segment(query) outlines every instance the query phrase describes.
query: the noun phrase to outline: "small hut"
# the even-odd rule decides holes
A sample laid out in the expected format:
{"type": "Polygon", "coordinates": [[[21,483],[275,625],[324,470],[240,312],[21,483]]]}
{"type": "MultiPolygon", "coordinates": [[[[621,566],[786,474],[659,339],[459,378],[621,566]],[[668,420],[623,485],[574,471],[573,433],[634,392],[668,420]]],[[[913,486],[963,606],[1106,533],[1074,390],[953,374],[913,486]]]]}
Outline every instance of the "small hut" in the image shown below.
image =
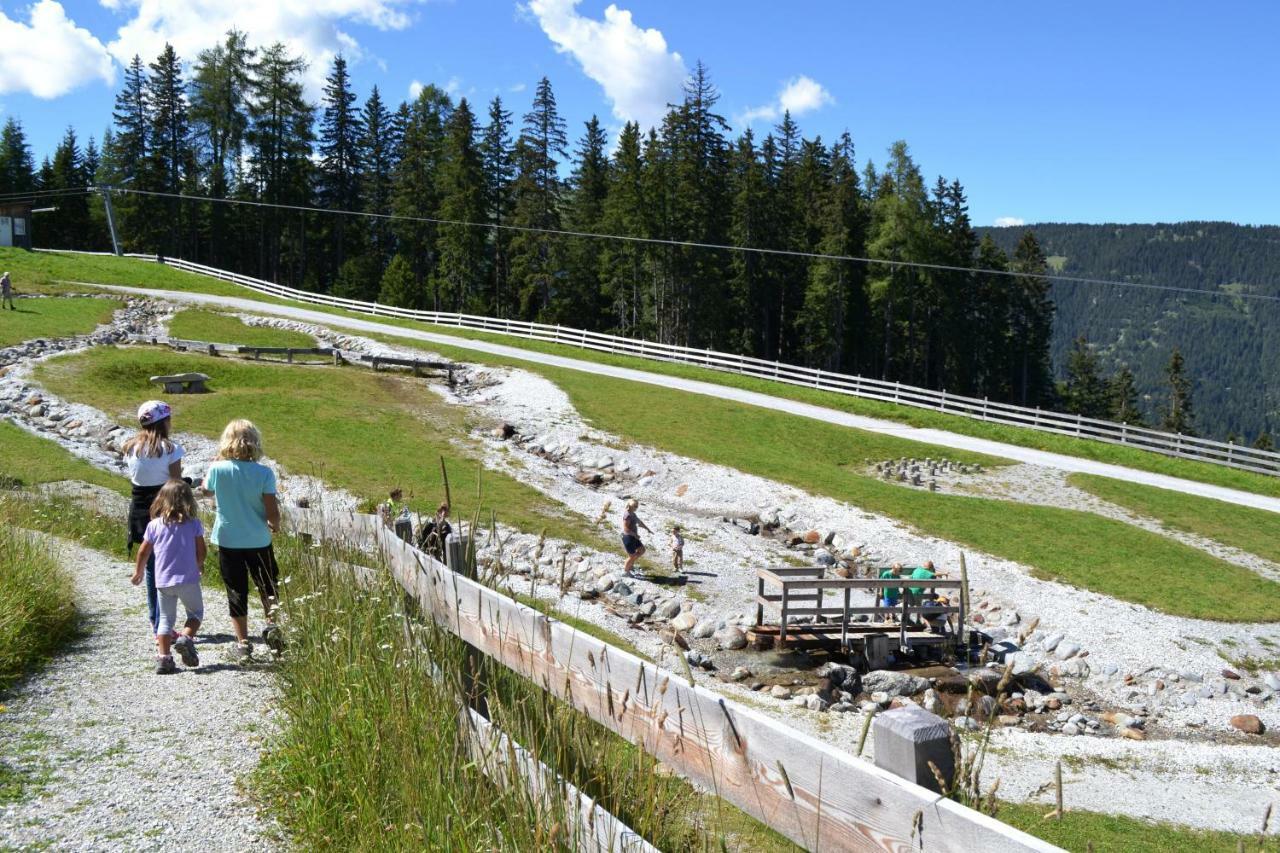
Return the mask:
{"type": "Polygon", "coordinates": [[[32,204],[28,202],[9,202],[0,204],[0,246],[11,247],[18,247],[30,250],[32,246],[32,204]]]}

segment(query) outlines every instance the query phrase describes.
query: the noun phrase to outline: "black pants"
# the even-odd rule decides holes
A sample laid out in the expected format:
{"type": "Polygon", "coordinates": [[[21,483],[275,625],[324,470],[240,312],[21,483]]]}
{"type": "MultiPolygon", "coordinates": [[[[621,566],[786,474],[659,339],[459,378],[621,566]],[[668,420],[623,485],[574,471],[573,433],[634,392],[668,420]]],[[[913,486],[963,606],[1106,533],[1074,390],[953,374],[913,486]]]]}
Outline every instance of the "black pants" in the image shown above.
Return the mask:
{"type": "Polygon", "coordinates": [[[242,549],[218,547],[220,574],[227,591],[230,616],[234,618],[246,618],[248,610],[248,586],[250,576],[262,596],[270,600],[272,610],[278,597],[278,568],[272,545],[261,548],[242,549]]]}

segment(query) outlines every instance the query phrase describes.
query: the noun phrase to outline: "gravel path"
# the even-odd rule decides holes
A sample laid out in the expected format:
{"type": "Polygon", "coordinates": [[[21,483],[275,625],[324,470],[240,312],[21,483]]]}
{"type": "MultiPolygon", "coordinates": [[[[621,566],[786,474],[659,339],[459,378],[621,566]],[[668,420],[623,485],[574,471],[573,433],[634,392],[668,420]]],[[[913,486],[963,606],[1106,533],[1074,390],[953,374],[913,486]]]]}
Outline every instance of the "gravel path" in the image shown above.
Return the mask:
{"type": "Polygon", "coordinates": [[[407,339],[435,343],[596,374],[702,394],[882,434],[888,434],[936,446],[967,450],[1069,471],[1095,474],[1280,513],[1280,499],[1120,466],[963,435],[872,418],[727,386],[536,352],[515,347],[345,317],[314,310],[261,302],[253,299],[106,285],[93,285],[118,292],[145,294],[172,302],[215,305],[225,310],[247,311],[282,316],[333,327],[400,336],[407,339]]]}
{"type": "Polygon", "coordinates": [[[67,543],[60,543],[63,562],[74,575],[86,636],[6,696],[0,732],[0,760],[33,780],[27,797],[0,807],[0,847],[90,851],[179,848],[207,851],[240,851],[280,847],[275,829],[259,817],[241,789],[240,776],[255,767],[264,737],[273,726],[273,690],[270,664],[241,667],[224,663],[231,635],[223,594],[207,588],[205,635],[198,644],[202,666],[166,677],[153,675],[154,645],[146,625],[144,592],[129,583],[130,566],[120,560],[67,543]]]}

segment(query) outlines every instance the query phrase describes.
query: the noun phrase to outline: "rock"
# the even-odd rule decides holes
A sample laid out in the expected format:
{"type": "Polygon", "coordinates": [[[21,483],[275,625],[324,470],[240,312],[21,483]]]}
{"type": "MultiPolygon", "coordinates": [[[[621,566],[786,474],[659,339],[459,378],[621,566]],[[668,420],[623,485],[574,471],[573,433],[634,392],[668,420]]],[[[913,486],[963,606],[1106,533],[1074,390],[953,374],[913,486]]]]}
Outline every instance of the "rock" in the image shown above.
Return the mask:
{"type": "Polygon", "coordinates": [[[1044,706],[1047,710],[1057,710],[1061,708],[1062,704],[1061,700],[1053,696],[1049,696],[1045,701],[1044,706]]]}
{"type": "Polygon", "coordinates": [[[980,727],[978,723],[972,719],[966,716],[958,716],[952,720],[953,727],[962,731],[969,731],[978,730],[980,727]]]}
{"type": "Polygon", "coordinates": [[[814,560],[816,564],[824,566],[834,566],[836,562],[835,556],[825,549],[818,549],[814,555],[814,560]]]}
{"type": "Polygon", "coordinates": [[[578,595],[581,600],[588,601],[597,598],[599,594],[596,589],[592,587],[589,587],[578,590],[578,595]]]}
{"type": "Polygon", "coordinates": [[[1240,675],[1236,672],[1230,669],[1223,669],[1221,672],[1221,676],[1226,679],[1235,680],[1240,680],[1240,675]]]}
{"type": "Polygon", "coordinates": [[[815,694],[806,697],[806,705],[809,710],[814,711],[825,711],[828,707],[830,703],[815,694]]]}
{"type": "Polygon", "coordinates": [[[1043,647],[1045,652],[1053,652],[1058,645],[1063,641],[1064,637],[1063,633],[1055,633],[1044,640],[1043,647]]]}
{"type": "Polygon", "coordinates": [[[1146,739],[1146,733],[1140,729],[1131,727],[1124,727],[1119,730],[1119,734],[1124,738],[1141,741],[1146,739]]]}
{"type": "Polygon", "coordinates": [[[1264,678],[1264,682],[1268,688],[1274,691],[1280,691],[1280,676],[1273,673],[1268,673],[1264,678]]]}
{"type": "Polygon", "coordinates": [[[1001,715],[997,718],[1000,725],[1007,727],[1016,726],[1020,724],[1021,718],[1015,715],[1001,715]]]}
{"type": "Polygon", "coordinates": [[[719,648],[729,650],[738,650],[746,647],[747,643],[747,638],[745,633],[737,627],[731,626],[718,630],[713,634],[713,638],[716,642],[719,648]]]}
{"type": "Polygon", "coordinates": [[[1081,648],[1079,644],[1069,641],[1063,641],[1056,646],[1055,657],[1059,660],[1065,661],[1074,656],[1079,652],[1081,648]]]}
{"type": "Polygon", "coordinates": [[[680,614],[684,603],[680,599],[672,598],[657,605],[655,614],[658,618],[671,619],[680,614]]]}
{"type": "MultiPolygon", "coordinates": [[[[613,586],[612,591],[614,595],[621,597],[627,597],[633,595],[632,587],[625,581],[620,581],[613,586]]],[[[641,593],[640,598],[631,603],[638,604],[643,601],[643,597],[641,593]]]]}
{"type": "Polygon", "coordinates": [[[575,481],[582,485],[589,486],[597,486],[603,483],[603,476],[600,471],[582,470],[574,474],[575,481]]]}
{"type": "Polygon", "coordinates": [[[611,575],[606,575],[594,582],[594,588],[596,592],[602,594],[611,590],[616,582],[611,575]]]}
{"type": "Polygon", "coordinates": [[[1203,677],[1197,673],[1189,671],[1183,671],[1179,674],[1183,680],[1194,683],[1203,683],[1203,677]]]}
{"type": "Polygon", "coordinates": [[[821,534],[815,530],[808,530],[800,538],[804,544],[817,545],[821,540],[821,534]]]}
{"type": "Polygon", "coordinates": [[[1080,728],[1078,724],[1070,722],[1063,725],[1062,730],[1063,734],[1072,736],[1080,734],[1080,728]]]}
{"type": "Polygon", "coordinates": [[[737,666],[729,676],[729,680],[735,682],[740,682],[752,676],[752,673],[748,668],[741,666],[737,666]]]}
{"type": "Polygon", "coordinates": [[[891,697],[888,692],[882,690],[869,693],[869,697],[870,701],[882,707],[890,702],[891,697]]]}
{"type": "Polygon", "coordinates": [[[929,688],[930,684],[927,679],[906,673],[884,670],[877,670],[865,674],[862,678],[862,689],[866,692],[884,691],[893,696],[907,696],[921,692],[929,688]]]}
{"type": "Polygon", "coordinates": [[[697,619],[691,611],[683,611],[671,620],[670,624],[673,629],[681,631],[687,631],[692,629],[697,624],[697,619]]]}
{"type": "Polygon", "coordinates": [[[1007,610],[1001,620],[1003,625],[1008,626],[1019,624],[1020,620],[1020,616],[1018,612],[1014,610],[1007,610]]]}
{"type": "Polygon", "coordinates": [[[1052,668],[1051,672],[1061,677],[1082,678],[1086,678],[1090,674],[1091,670],[1087,662],[1083,659],[1079,658],[1075,658],[1056,665],[1052,668]]]}
{"type": "Polygon", "coordinates": [[[771,696],[777,699],[784,700],[788,699],[792,697],[792,692],[788,687],[781,685],[774,685],[769,691],[771,696]]]}
{"type": "Polygon", "coordinates": [[[645,602],[640,607],[638,612],[643,616],[646,617],[652,616],[656,608],[655,602],[645,602]]]}
{"type": "Polygon", "coordinates": [[[706,639],[711,637],[717,629],[718,625],[717,621],[713,618],[707,618],[697,623],[690,631],[690,635],[697,639],[706,639]]]}
{"type": "Polygon", "coordinates": [[[857,686],[859,681],[858,672],[854,667],[833,662],[823,663],[814,673],[820,679],[828,679],[833,686],[857,692],[857,686]],[[853,687],[848,686],[852,683],[853,687]]]}
{"type": "Polygon", "coordinates": [[[1232,716],[1229,722],[1232,727],[1247,734],[1260,735],[1264,733],[1266,729],[1263,723],[1256,715],[1248,714],[1232,716]]]}
{"type": "Polygon", "coordinates": [[[1029,674],[1035,670],[1036,666],[1036,662],[1033,656],[1025,652],[1017,652],[1007,658],[1006,663],[1012,663],[1012,673],[1015,677],[1029,674]]]}
{"type": "Polygon", "coordinates": [[[682,634],[669,628],[666,628],[659,632],[659,638],[666,644],[675,646],[684,650],[689,650],[689,644],[682,634]]]}

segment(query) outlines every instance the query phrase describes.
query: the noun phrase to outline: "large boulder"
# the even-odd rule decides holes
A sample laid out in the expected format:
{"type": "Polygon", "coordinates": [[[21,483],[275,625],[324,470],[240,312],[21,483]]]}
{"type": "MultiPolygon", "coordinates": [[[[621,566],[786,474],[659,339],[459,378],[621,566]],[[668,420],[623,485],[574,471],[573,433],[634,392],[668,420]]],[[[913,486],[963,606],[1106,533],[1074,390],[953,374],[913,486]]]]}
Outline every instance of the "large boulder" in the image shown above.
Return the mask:
{"type": "Polygon", "coordinates": [[[1247,734],[1260,735],[1264,733],[1266,729],[1264,724],[1256,715],[1248,714],[1242,714],[1231,717],[1229,722],[1232,727],[1247,734]]]}
{"type": "Polygon", "coordinates": [[[747,636],[741,629],[734,626],[728,626],[715,632],[712,637],[719,648],[729,650],[738,650],[746,647],[747,643],[747,636]]]}
{"type": "Polygon", "coordinates": [[[893,696],[907,696],[919,693],[929,688],[930,683],[927,679],[902,672],[882,670],[874,670],[862,676],[862,691],[869,693],[882,691],[893,696]]]}

